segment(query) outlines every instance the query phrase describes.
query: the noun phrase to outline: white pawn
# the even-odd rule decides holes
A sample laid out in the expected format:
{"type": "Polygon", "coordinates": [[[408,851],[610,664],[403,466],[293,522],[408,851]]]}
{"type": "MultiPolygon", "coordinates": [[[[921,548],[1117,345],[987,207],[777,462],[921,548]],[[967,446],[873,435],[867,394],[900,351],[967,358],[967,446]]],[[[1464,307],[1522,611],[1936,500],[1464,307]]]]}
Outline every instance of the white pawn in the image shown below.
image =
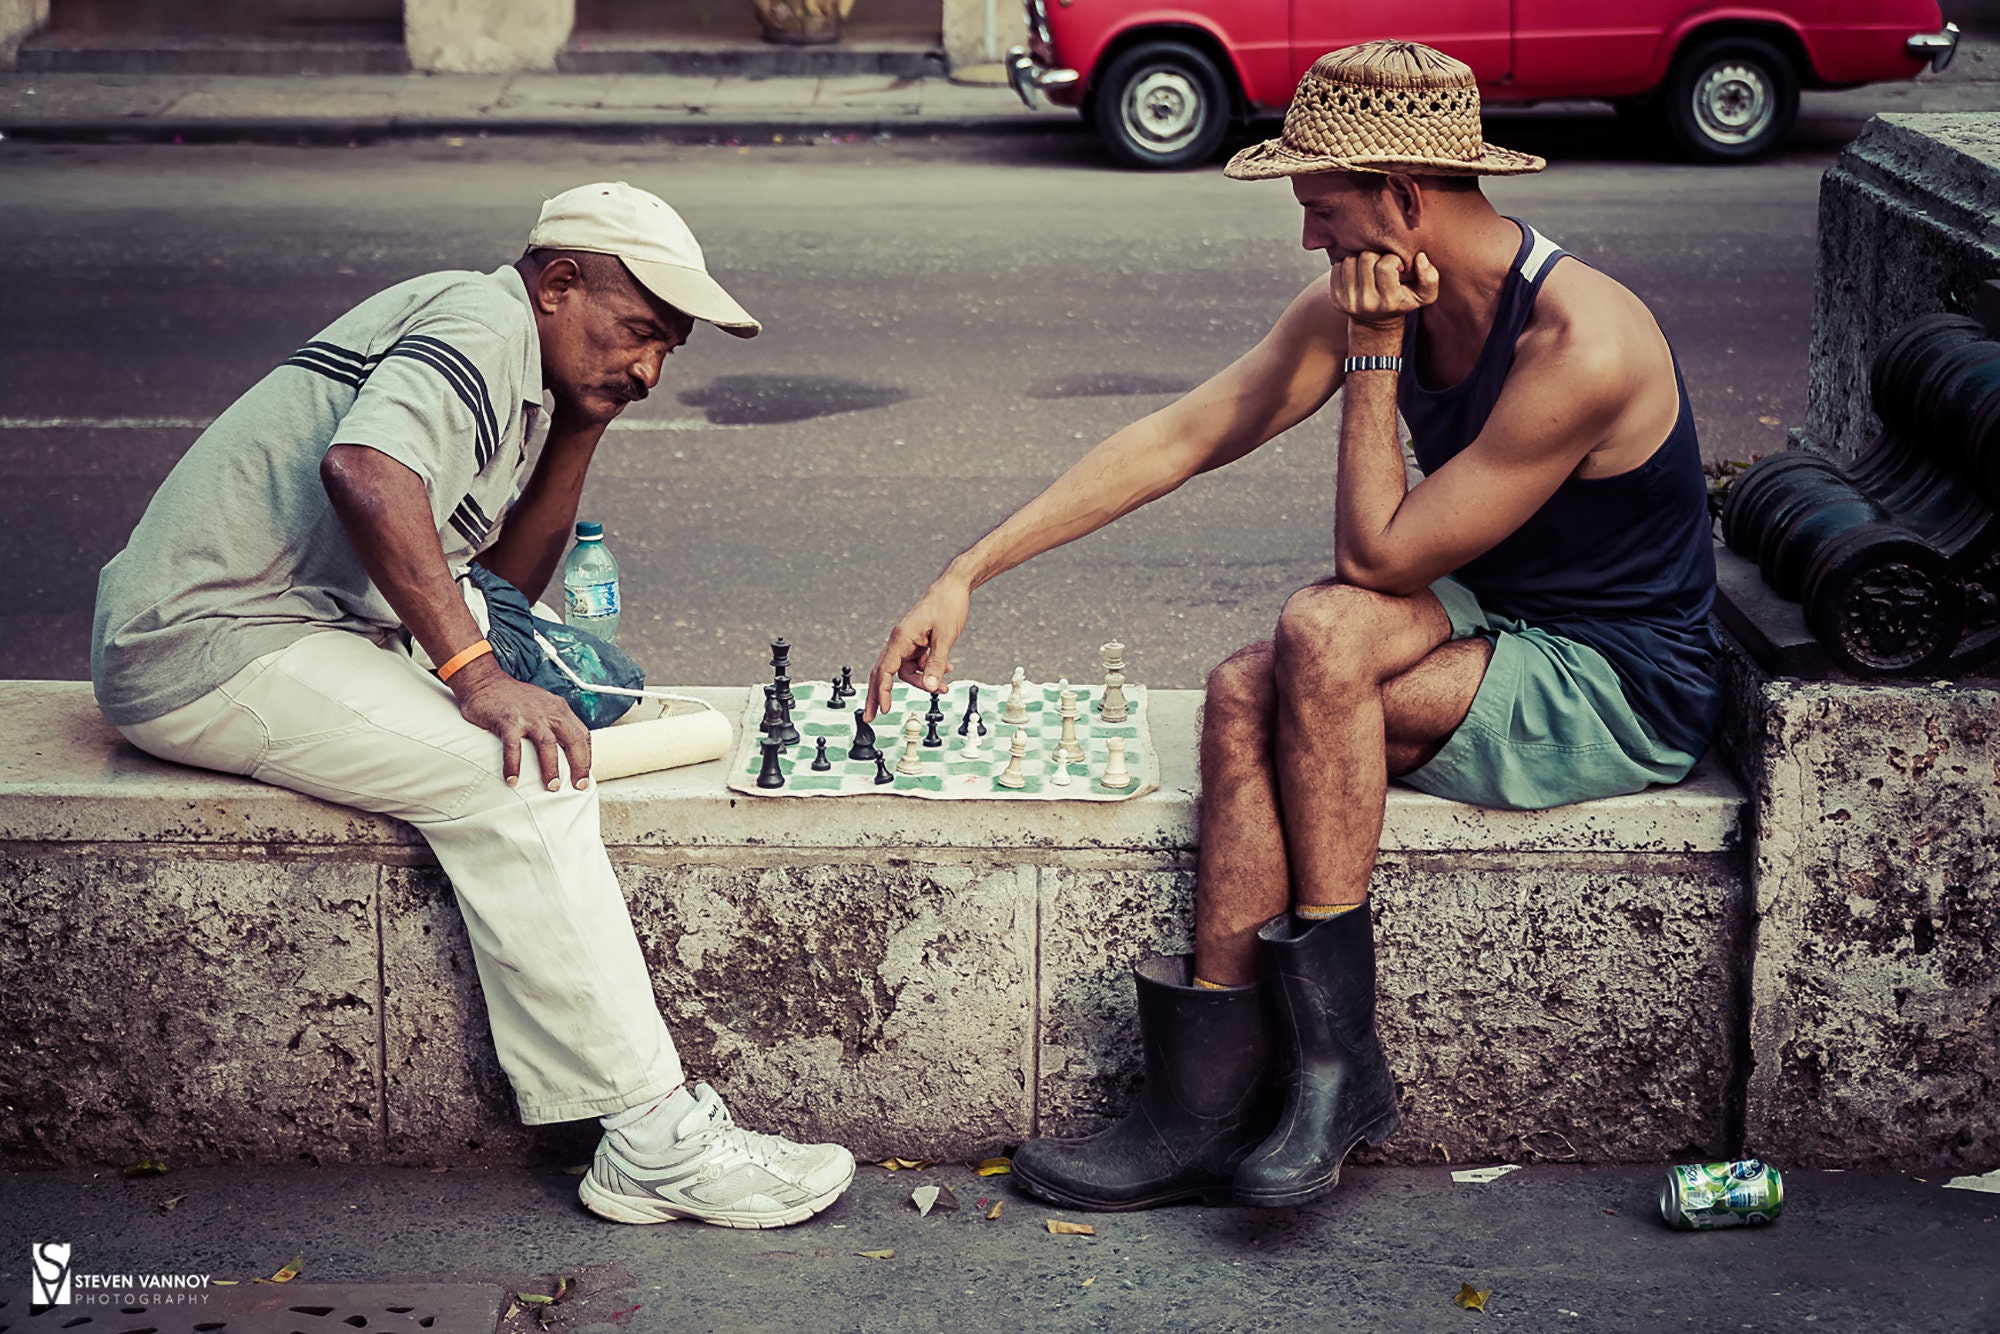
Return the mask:
{"type": "Polygon", "coordinates": [[[1054,786],[1065,787],[1069,786],[1071,782],[1068,762],[1059,755],[1052,761],[1051,781],[1054,786]]]}
{"type": "Polygon", "coordinates": [[[967,731],[961,754],[964,759],[975,760],[984,758],[985,752],[980,743],[980,737],[984,730],[983,722],[979,713],[975,710],[969,713],[967,731]]]}
{"type": "Polygon", "coordinates": [[[1023,731],[1016,730],[1009,744],[1009,761],[1004,771],[995,778],[998,785],[1011,789],[1025,788],[1026,781],[1023,769],[1023,761],[1028,747],[1023,731]]]}
{"type": "Polygon", "coordinates": [[[906,715],[903,731],[904,753],[896,768],[898,774],[909,776],[922,775],[924,771],[921,753],[921,743],[923,724],[913,710],[906,715]]]}
{"type": "Polygon", "coordinates": [[[1132,785],[1133,779],[1126,762],[1126,739],[1121,737],[1105,738],[1109,756],[1100,780],[1107,789],[1122,790],[1132,785]]]}
{"type": "Polygon", "coordinates": [[[1012,675],[1009,695],[999,721],[1004,724],[1018,726],[1026,723],[1028,719],[1024,698],[1024,669],[1017,665],[1012,675]]]}

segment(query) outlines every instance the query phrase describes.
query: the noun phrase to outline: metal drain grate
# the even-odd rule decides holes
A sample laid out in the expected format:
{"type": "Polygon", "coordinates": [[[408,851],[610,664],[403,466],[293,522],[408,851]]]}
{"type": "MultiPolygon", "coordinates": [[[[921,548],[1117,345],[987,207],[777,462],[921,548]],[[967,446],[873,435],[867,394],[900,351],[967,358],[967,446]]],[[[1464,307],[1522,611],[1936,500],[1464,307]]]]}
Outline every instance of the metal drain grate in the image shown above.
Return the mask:
{"type": "Polygon", "coordinates": [[[0,1296],[0,1334],[246,1334],[494,1334],[505,1293],[498,1286],[463,1284],[292,1284],[280,1286],[212,1287],[193,1295],[207,1300],[153,1305],[61,1305],[30,1315],[28,1301],[17,1292],[0,1296]]]}

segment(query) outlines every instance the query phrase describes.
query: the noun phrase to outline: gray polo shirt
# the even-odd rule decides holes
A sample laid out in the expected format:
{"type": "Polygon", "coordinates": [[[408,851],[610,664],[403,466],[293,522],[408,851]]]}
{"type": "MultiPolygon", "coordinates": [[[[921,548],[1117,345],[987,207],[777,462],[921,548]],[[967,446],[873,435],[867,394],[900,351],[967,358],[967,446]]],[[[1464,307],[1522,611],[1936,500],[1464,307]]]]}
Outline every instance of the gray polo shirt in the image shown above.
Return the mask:
{"type": "Polygon", "coordinates": [[[257,658],[317,632],[344,631],[379,637],[398,628],[399,618],[372,582],[331,505],[318,474],[322,456],[335,444],[367,445],[405,464],[423,480],[447,562],[455,575],[491,543],[527,466],[528,451],[547,430],[537,333],[525,286],[510,265],[490,273],[444,272],[411,279],[374,296],[333,323],[231,405],[195,442],[158,490],[125,547],[100,574],[91,647],[95,694],[107,722],[126,725],[152,720],[199,698],[257,658]]]}

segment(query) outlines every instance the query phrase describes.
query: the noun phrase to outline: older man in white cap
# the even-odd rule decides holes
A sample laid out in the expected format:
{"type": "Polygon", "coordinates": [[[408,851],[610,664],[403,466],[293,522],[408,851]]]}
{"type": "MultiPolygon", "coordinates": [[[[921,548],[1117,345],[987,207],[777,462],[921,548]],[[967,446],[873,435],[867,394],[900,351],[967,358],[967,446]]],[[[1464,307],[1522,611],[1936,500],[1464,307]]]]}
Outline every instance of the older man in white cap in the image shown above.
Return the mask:
{"type": "Polygon", "coordinates": [[[1014,1179],[1046,1198],[1081,1208],[1132,1209],[1192,1197],[1267,1206],[1298,1205],[1335,1187],[1345,1154],[1398,1128],[1400,1100],[1375,1028],[1375,963],[1368,893],[1391,775],[1433,794],[1492,807],[1540,808],[1679,780],[1707,746],[1719,708],[1708,613],[1715,572],[1695,425],[1670,347],[1639,298],[1490,205],[1477,178],[1540,171],[1542,160],[1484,142],[1475,79],[1465,64],[1418,44],[1383,40],[1324,55],[1301,81],[1280,138],[1243,150],[1227,168],[1235,179],[1289,178],[1303,213],[1303,245],[1326,254],[1332,273],[1307,285],[1260,344],[1182,399],[1103,441],[1055,483],[954,561],[890,635],[870,697],[881,705],[895,676],[935,690],[980,583],[1248,453],[1315,413],[1344,386],[1331,577],[1290,596],[1269,639],[1242,649],[1210,673],[1203,717],[1194,953],[1136,966],[1147,1080],[1129,1117],[1089,1141],[1030,1140],[1014,1158],[1014,1179]],[[1400,408],[1426,477],[1409,487],[1396,426],[1400,408]]]}
{"type": "Polygon", "coordinates": [[[449,875],[467,924],[499,1057],[527,1124],[601,1117],[606,1132],[579,1194],[598,1215],[633,1224],[689,1217],[736,1228],[799,1223],[833,1202],[852,1180],[853,1157],[838,1145],[802,1145],[738,1129],[712,1088],[688,1087],[600,835],[588,732],[563,701],[502,671],[455,581],[474,560],[534,598],[547,587],[564,551],[589,463],[608,423],[658,385],[664,361],[702,320],[744,338],[761,327],[707,272],[701,248],[680,217],[659,198],[621,182],[581,186],[546,202],[521,259],[490,273],[437,272],[393,286],[340,317],[235,402],[180,460],[100,580],[93,637],[93,681],[102,713],[138,747],[169,760],[235,773],[411,822],[449,875]],[[519,784],[526,748],[535,781],[519,784]]]}

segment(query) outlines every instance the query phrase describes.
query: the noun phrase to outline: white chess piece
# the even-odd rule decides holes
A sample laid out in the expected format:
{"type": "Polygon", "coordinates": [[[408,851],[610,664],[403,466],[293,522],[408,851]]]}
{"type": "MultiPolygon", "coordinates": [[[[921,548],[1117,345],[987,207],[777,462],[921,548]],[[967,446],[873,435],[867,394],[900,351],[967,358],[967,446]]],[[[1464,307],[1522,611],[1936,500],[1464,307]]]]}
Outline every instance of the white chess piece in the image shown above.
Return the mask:
{"type": "Polygon", "coordinates": [[[1028,714],[1025,707],[1024,694],[1025,673],[1023,668],[1017,666],[1012,673],[1009,695],[999,721],[1004,724],[1015,726],[1025,724],[1028,720],[1028,714]]]}
{"type": "Polygon", "coordinates": [[[1061,731],[1054,756],[1061,762],[1080,762],[1086,757],[1077,734],[1077,722],[1080,712],[1076,692],[1065,687],[1059,696],[1059,713],[1062,719],[1061,731]]]}
{"type": "Polygon", "coordinates": [[[1025,734],[1017,728],[1009,744],[1009,758],[1006,768],[995,780],[1000,786],[1011,789],[1022,789],[1026,782],[1023,770],[1023,762],[1027,748],[1025,734]]]}
{"type": "Polygon", "coordinates": [[[913,710],[906,715],[903,731],[904,753],[896,768],[898,774],[909,776],[922,775],[924,771],[921,753],[921,743],[923,724],[913,710]]]}
{"type": "Polygon", "coordinates": [[[1132,785],[1133,779],[1126,762],[1126,739],[1122,737],[1105,738],[1109,756],[1100,780],[1107,789],[1122,790],[1132,785]]]}
{"type": "Polygon", "coordinates": [[[1106,674],[1100,708],[1102,720],[1108,723],[1123,723],[1129,718],[1129,704],[1124,693],[1126,678],[1123,671],[1124,643],[1114,640],[1101,647],[1106,674]]]}
{"type": "Polygon", "coordinates": [[[1054,786],[1063,787],[1069,786],[1071,782],[1068,763],[1059,753],[1052,762],[1050,781],[1054,786]]]}
{"type": "Polygon", "coordinates": [[[961,752],[963,758],[973,760],[983,759],[986,753],[980,743],[980,738],[985,729],[978,711],[971,711],[969,718],[970,723],[961,752]]]}

